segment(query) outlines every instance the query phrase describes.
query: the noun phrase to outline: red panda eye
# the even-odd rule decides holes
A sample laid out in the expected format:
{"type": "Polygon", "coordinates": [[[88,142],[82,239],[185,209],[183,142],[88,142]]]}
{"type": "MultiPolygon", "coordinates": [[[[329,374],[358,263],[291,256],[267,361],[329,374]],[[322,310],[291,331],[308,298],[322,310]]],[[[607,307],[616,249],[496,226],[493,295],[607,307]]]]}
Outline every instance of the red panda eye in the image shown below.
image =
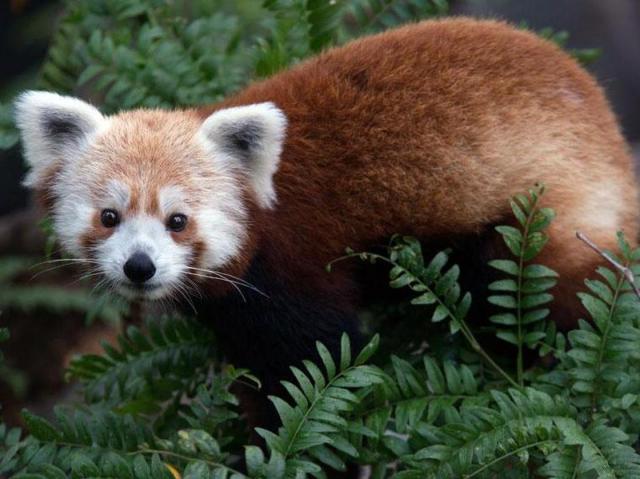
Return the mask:
{"type": "Polygon", "coordinates": [[[101,214],[101,222],[104,227],[108,228],[112,228],[116,226],[120,221],[119,215],[115,210],[111,209],[104,209],[101,214]]]}
{"type": "Polygon", "coordinates": [[[187,222],[187,216],[183,214],[175,214],[171,216],[167,222],[167,228],[174,232],[179,232],[184,230],[186,226],[187,222]]]}

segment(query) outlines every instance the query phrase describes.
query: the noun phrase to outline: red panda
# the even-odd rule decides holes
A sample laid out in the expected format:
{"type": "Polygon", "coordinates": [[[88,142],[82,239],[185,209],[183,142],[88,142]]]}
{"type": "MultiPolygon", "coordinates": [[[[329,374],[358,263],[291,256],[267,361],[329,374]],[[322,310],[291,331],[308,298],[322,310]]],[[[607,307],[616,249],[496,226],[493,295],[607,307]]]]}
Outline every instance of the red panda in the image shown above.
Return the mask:
{"type": "Polygon", "coordinates": [[[573,293],[599,259],[575,241],[575,231],[582,230],[603,248],[612,247],[618,229],[634,240],[638,235],[637,192],[630,154],[601,88],[575,61],[553,44],[503,23],[460,18],[417,23],[336,47],[266,80],[257,82],[217,105],[185,110],[133,110],[106,117],[84,101],[45,92],[26,92],[17,101],[17,118],[30,171],[25,183],[36,190],[53,217],[57,235],[67,252],[88,260],[109,284],[126,295],[150,300],[170,296],[197,303],[198,314],[211,320],[230,358],[240,366],[248,367],[263,380],[265,393],[272,393],[290,365],[312,354],[316,339],[335,349],[342,331],[357,335],[356,312],[362,288],[352,264],[326,274],[325,265],[349,247],[366,250],[397,233],[410,234],[426,241],[460,236],[479,237],[492,225],[510,219],[509,198],[541,181],[548,187],[544,202],[558,213],[541,261],[560,273],[556,304],[563,320],[575,318],[579,307],[573,293]]]}

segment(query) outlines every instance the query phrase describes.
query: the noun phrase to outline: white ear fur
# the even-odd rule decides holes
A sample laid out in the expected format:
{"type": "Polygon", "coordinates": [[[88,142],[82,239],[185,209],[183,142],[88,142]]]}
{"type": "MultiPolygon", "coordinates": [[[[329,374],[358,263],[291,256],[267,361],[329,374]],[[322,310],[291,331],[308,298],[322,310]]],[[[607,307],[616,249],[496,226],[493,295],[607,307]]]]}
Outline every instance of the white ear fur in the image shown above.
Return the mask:
{"type": "Polygon", "coordinates": [[[26,160],[30,167],[30,171],[24,182],[26,186],[34,186],[46,171],[55,161],[64,160],[85,147],[98,129],[107,123],[106,118],[94,107],[79,99],[42,91],[29,91],[20,95],[15,103],[15,115],[17,124],[20,131],[26,160]]]}
{"type": "Polygon", "coordinates": [[[201,126],[199,133],[206,144],[212,147],[212,153],[217,161],[221,160],[245,168],[249,173],[260,206],[264,208],[272,208],[276,201],[276,195],[273,183],[273,176],[278,168],[284,140],[287,122],[284,112],[271,102],[267,102],[219,110],[210,115],[201,126]]]}

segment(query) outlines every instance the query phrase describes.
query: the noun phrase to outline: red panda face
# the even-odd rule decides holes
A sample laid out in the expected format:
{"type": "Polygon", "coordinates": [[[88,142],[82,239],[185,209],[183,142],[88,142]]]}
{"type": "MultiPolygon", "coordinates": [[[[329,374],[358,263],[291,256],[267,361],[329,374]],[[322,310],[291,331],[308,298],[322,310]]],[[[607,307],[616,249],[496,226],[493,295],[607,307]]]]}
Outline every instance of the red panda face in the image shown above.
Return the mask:
{"type": "Polygon", "coordinates": [[[272,208],[277,201],[272,180],[278,165],[286,121],[281,111],[269,103],[219,110],[203,121],[192,111],[135,110],[105,118],[93,107],[79,100],[42,92],[28,92],[17,103],[17,118],[30,171],[25,183],[48,196],[56,234],[65,250],[76,257],[86,258],[107,285],[127,296],[151,299],[183,294],[206,278],[210,278],[241,254],[247,238],[248,211],[247,202],[249,195],[260,208],[272,208]]]}

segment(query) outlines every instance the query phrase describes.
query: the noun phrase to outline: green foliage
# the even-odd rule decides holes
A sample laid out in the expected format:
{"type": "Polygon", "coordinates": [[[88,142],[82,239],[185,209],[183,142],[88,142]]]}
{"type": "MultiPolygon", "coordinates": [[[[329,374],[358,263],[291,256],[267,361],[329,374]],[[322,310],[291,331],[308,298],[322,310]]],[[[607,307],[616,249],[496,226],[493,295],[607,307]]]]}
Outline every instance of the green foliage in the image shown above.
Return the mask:
{"type": "Polygon", "coordinates": [[[13,146],[18,142],[19,138],[18,132],[14,125],[12,110],[12,105],[0,102],[0,150],[8,149],[13,146]]]}
{"type": "Polygon", "coordinates": [[[530,263],[540,252],[548,240],[545,230],[554,217],[554,212],[548,208],[537,208],[538,202],[545,190],[541,185],[529,191],[529,196],[517,195],[511,202],[511,208],[518,224],[521,229],[511,226],[497,226],[496,230],[502,237],[505,244],[517,260],[495,260],[488,262],[491,267],[506,274],[508,278],[495,281],[488,285],[489,290],[500,293],[488,297],[489,302],[507,311],[502,313],[493,315],[488,319],[499,326],[496,333],[497,337],[517,347],[517,376],[519,384],[523,385],[523,346],[534,350],[542,339],[547,338],[547,330],[554,331],[553,323],[548,325],[543,321],[549,314],[550,309],[538,307],[552,302],[554,296],[548,292],[556,283],[557,273],[543,265],[530,263]]]}
{"type": "Polygon", "coordinates": [[[165,318],[148,324],[146,336],[138,327],[130,326],[125,333],[119,337],[118,349],[104,343],[105,354],[101,356],[95,355],[85,355],[72,361],[68,370],[71,377],[79,379],[84,384],[85,400],[90,404],[106,399],[127,412],[133,408],[136,412],[153,410],[176,393],[192,386],[190,382],[195,379],[196,385],[204,382],[213,340],[211,333],[202,324],[185,321],[171,321],[165,318]]]}
{"type": "Polygon", "coordinates": [[[419,20],[425,18],[447,14],[449,7],[447,0],[356,0],[349,3],[347,10],[349,16],[345,26],[352,35],[360,35],[368,33],[375,33],[402,24],[419,20]]]}
{"type": "MultiPolygon", "coordinates": [[[[636,294],[630,286],[624,274],[600,266],[596,271],[601,279],[592,279],[584,281],[589,292],[579,293],[580,300],[591,316],[592,322],[580,320],[577,328],[565,336],[558,334],[555,341],[555,355],[561,361],[557,371],[542,378],[545,382],[553,383],[554,387],[569,388],[576,404],[585,409],[585,413],[595,419],[606,417],[636,440],[640,431],[640,411],[638,401],[638,372],[640,352],[637,347],[640,340],[640,327],[636,294]]],[[[620,233],[618,240],[620,251],[618,255],[609,252],[608,256],[636,275],[640,272],[639,264],[640,250],[632,250],[620,233]]]]}
{"type": "MultiPolygon", "coordinates": [[[[602,49],[598,48],[584,48],[580,49],[567,49],[582,65],[588,65],[598,60],[602,55],[602,49]]],[[[567,44],[570,34],[566,31],[555,31],[550,28],[545,28],[536,33],[542,37],[552,41],[563,48],[567,48],[567,44]]]]}
{"type": "MultiPolygon", "coordinates": [[[[52,284],[33,284],[31,281],[34,277],[60,266],[57,259],[52,267],[49,262],[39,263],[34,258],[23,256],[0,256],[0,321],[15,315],[48,314],[53,321],[66,314],[75,313],[86,318],[88,324],[96,319],[116,325],[127,311],[127,304],[122,300],[116,300],[106,293],[96,293],[89,287],[68,288],[64,285],[52,284]]],[[[27,390],[29,379],[22,370],[0,362],[0,381],[7,384],[16,397],[23,397],[27,390]]]]}
{"type": "Polygon", "coordinates": [[[279,397],[270,397],[282,422],[282,427],[275,433],[262,429],[256,430],[264,439],[272,456],[268,464],[251,459],[249,472],[266,477],[293,477],[301,470],[313,475],[321,475],[321,463],[339,470],[345,470],[344,458],[357,459],[358,452],[348,439],[349,432],[353,430],[358,434],[362,430],[345,419],[361,399],[350,390],[368,388],[372,385],[383,381],[384,373],[376,367],[363,364],[377,349],[377,335],[352,362],[350,342],[347,336],[343,335],[341,343],[341,357],[337,366],[329,351],[319,342],[317,348],[324,367],[324,372],[310,360],[303,363],[306,371],[292,366],[297,385],[286,380],[283,384],[294,402],[293,406],[279,397]],[[281,474],[272,468],[274,461],[281,462],[284,467],[281,474]]]}
{"type": "Polygon", "coordinates": [[[54,266],[47,262],[41,263],[30,257],[18,256],[0,257],[0,312],[6,315],[14,312],[27,313],[41,312],[45,311],[51,314],[58,315],[66,314],[70,312],[79,312],[85,314],[89,322],[97,318],[110,323],[117,323],[126,311],[127,307],[122,301],[112,300],[110,296],[105,294],[96,294],[89,288],[78,288],[70,289],[64,286],[39,284],[35,285],[29,281],[25,283],[24,279],[30,280],[60,266],[57,259],[54,266]]]}

